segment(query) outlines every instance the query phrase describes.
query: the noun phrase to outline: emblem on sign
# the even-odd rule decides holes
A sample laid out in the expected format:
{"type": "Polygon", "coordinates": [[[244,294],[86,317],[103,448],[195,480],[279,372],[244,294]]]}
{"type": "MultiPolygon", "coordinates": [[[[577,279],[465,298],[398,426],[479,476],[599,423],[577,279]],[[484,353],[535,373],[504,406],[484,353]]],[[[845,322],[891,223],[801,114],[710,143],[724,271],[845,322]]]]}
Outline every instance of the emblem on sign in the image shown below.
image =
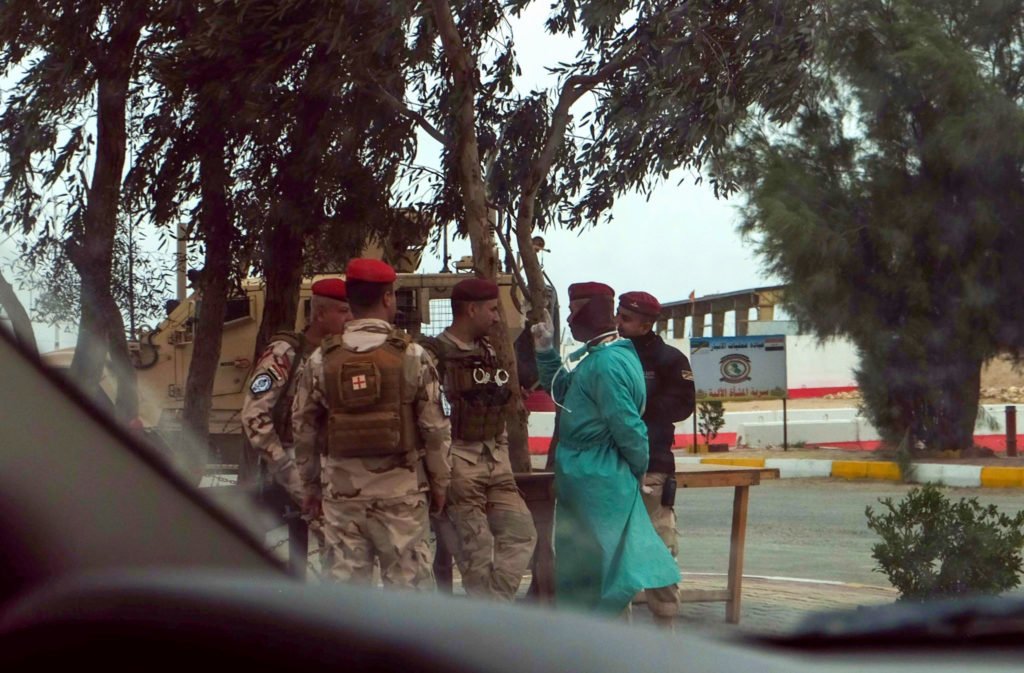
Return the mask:
{"type": "Polygon", "coordinates": [[[351,380],[352,390],[364,390],[368,388],[367,379],[365,375],[355,375],[351,380]]]}
{"type": "Polygon", "coordinates": [[[750,380],[751,364],[749,357],[741,354],[730,354],[723,357],[720,361],[721,382],[722,381],[732,384],[740,383],[750,380]]]}

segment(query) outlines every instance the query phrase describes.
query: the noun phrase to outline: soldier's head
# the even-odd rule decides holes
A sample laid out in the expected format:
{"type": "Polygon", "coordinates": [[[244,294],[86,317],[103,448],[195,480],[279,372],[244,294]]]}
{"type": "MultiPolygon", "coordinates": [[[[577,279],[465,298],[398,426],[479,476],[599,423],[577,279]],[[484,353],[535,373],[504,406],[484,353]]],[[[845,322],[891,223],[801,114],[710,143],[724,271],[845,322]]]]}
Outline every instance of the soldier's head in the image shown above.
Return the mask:
{"type": "Polygon", "coordinates": [[[470,278],[460,282],[453,288],[451,302],[453,317],[453,324],[459,331],[478,339],[488,334],[492,327],[500,322],[498,297],[499,289],[496,283],[485,279],[470,278]]]}
{"type": "Polygon", "coordinates": [[[347,294],[353,317],[357,319],[364,318],[372,318],[393,322],[397,313],[397,304],[394,284],[398,276],[391,266],[379,260],[363,258],[350,260],[346,269],[346,282],[347,294]]]}
{"type": "Polygon", "coordinates": [[[648,293],[639,291],[623,293],[619,298],[619,306],[616,315],[616,323],[620,335],[627,338],[643,336],[651,332],[661,311],[661,306],[657,299],[648,293]]]}
{"type": "Polygon", "coordinates": [[[568,322],[573,336],[577,341],[588,342],[596,337],[617,330],[614,314],[614,290],[606,284],[595,282],[575,283],[569,287],[570,311],[568,322]]]}
{"type": "Polygon", "coordinates": [[[312,294],[310,306],[310,318],[309,325],[315,336],[323,337],[334,334],[339,334],[343,331],[345,323],[352,318],[345,281],[338,279],[332,278],[316,281],[311,288],[312,294]]]}

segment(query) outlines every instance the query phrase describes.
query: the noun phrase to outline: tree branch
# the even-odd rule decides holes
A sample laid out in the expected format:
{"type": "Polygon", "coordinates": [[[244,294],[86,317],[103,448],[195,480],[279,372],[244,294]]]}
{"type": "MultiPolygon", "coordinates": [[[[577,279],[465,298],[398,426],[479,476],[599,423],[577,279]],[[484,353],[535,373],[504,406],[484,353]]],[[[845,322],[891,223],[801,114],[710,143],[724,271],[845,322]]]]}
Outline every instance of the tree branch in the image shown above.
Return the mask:
{"type": "Polygon", "coordinates": [[[583,94],[640,61],[640,55],[635,49],[635,42],[626,43],[608,63],[589,75],[575,75],[568,78],[563,86],[557,102],[543,147],[534,160],[529,173],[522,185],[516,223],[516,233],[522,264],[526,272],[530,290],[531,318],[540,319],[539,313],[546,305],[544,281],[538,258],[532,246],[532,237],[536,195],[550,171],[558,150],[564,142],[567,127],[570,120],[570,109],[583,94]]]}
{"type": "Polygon", "coordinates": [[[534,162],[523,195],[535,195],[540,186],[546,178],[558,149],[564,141],[566,128],[570,119],[570,109],[581,96],[598,85],[605,82],[618,73],[636,64],[640,59],[640,54],[633,52],[634,46],[631,42],[623,46],[618,56],[592,74],[571,76],[563,85],[551,122],[544,146],[534,162]]]}
{"type": "MultiPolygon", "coordinates": [[[[521,274],[517,265],[513,264],[511,269],[513,278],[515,282],[519,287],[523,294],[524,298],[530,299],[529,289],[521,274]]],[[[501,244],[509,258],[514,262],[515,256],[509,240],[505,236],[501,229],[500,223],[495,228],[495,232],[501,244]]],[[[494,204],[490,204],[493,209],[497,210],[494,204]]]]}
{"type": "Polygon", "coordinates": [[[455,132],[456,142],[453,151],[456,173],[463,199],[466,227],[470,237],[474,261],[478,275],[493,280],[498,272],[497,257],[487,211],[486,187],[482,172],[476,125],[475,94],[478,73],[472,57],[462,40],[448,0],[430,0],[445,55],[453,74],[453,88],[455,132]]]}
{"type": "Polygon", "coordinates": [[[443,146],[447,148],[452,148],[454,144],[450,138],[443,133],[420,113],[412,109],[404,102],[378,85],[369,88],[371,94],[381,101],[390,106],[400,114],[414,121],[433,138],[443,146]]]}

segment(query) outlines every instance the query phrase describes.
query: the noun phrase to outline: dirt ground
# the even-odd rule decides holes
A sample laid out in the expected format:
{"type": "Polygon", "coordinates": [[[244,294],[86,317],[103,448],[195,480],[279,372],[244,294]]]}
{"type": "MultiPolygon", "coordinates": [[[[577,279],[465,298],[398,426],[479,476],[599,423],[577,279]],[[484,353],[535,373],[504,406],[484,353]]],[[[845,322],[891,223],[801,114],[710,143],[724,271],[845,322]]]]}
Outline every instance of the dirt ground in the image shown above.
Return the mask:
{"type": "Polygon", "coordinates": [[[1000,356],[990,361],[983,367],[981,379],[981,387],[1008,387],[1013,386],[1024,387],[1024,371],[1008,357],[1000,356]]]}

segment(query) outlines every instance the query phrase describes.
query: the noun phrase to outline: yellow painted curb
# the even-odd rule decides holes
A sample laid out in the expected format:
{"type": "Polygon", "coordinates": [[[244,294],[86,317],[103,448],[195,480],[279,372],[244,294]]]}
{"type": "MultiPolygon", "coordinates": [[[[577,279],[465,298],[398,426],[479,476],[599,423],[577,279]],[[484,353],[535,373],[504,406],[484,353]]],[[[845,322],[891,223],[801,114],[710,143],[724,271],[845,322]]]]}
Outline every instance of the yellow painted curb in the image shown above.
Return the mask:
{"type": "Polygon", "coordinates": [[[985,487],[1006,488],[1019,488],[1024,487],[1024,468],[1000,467],[983,467],[981,471],[981,486],[985,487]]]}
{"type": "Polygon", "coordinates": [[[761,458],[704,458],[700,460],[702,464],[727,465],[745,467],[758,467],[763,468],[765,465],[765,459],[761,458]]]}
{"type": "Polygon", "coordinates": [[[872,479],[897,481],[901,481],[901,473],[898,464],[891,462],[880,461],[876,462],[869,462],[867,469],[867,478],[872,479]]]}
{"type": "Polygon", "coordinates": [[[833,461],[831,468],[831,476],[836,478],[851,479],[862,479],[867,478],[867,467],[868,463],[864,461],[833,461]]]}
{"type": "Polygon", "coordinates": [[[901,477],[899,467],[895,462],[879,461],[832,461],[831,476],[835,478],[852,479],[870,479],[899,481],[901,477]]]}

